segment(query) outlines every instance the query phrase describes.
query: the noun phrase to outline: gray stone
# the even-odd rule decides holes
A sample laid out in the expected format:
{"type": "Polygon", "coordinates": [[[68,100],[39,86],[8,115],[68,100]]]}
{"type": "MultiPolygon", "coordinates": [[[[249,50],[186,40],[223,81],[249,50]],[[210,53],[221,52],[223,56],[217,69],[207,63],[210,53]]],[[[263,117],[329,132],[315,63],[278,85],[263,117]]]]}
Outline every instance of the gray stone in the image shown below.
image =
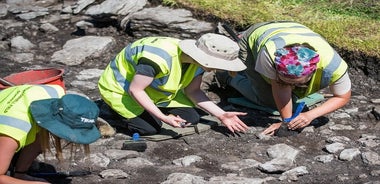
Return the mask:
{"type": "Polygon", "coordinates": [[[115,40],[111,37],[86,36],[79,38],[70,40],[65,43],[62,50],[55,52],[52,57],[52,61],[54,62],[66,64],[70,66],[82,64],[88,57],[100,57],[103,53],[108,51],[115,44],[115,40]]]}
{"type": "Polygon", "coordinates": [[[123,179],[128,177],[129,175],[121,170],[117,169],[106,169],[108,170],[104,170],[98,174],[103,178],[110,178],[123,179]]]}

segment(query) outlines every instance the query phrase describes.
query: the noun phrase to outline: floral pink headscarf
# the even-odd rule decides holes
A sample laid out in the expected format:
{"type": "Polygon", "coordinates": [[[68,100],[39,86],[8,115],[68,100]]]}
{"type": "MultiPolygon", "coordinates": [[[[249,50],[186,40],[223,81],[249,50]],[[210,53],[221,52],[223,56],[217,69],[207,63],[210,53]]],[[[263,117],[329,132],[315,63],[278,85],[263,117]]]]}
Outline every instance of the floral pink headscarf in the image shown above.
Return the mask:
{"type": "Polygon", "coordinates": [[[292,78],[297,78],[309,75],[316,70],[316,64],[320,61],[319,54],[312,50],[306,47],[302,46],[295,46],[290,48],[283,48],[277,49],[274,55],[276,56],[275,59],[276,68],[279,73],[287,77],[292,78]]]}

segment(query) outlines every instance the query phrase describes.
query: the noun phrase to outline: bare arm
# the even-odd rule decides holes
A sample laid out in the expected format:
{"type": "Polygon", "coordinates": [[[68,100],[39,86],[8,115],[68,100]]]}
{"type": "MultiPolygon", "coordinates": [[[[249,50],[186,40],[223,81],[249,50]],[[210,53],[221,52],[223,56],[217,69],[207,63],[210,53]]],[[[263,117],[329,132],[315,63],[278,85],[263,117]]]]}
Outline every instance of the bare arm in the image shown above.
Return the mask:
{"type": "MultiPolygon", "coordinates": [[[[271,80],[272,91],[273,95],[277,108],[279,111],[282,118],[288,118],[292,116],[292,91],[291,86],[284,85],[278,84],[275,80],[271,80]]],[[[279,128],[282,122],[277,123],[273,124],[262,132],[265,134],[268,134],[273,135],[275,130],[279,128]]]]}
{"type": "Polygon", "coordinates": [[[34,181],[30,181],[22,180],[6,175],[6,173],[10,165],[10,163],[14,155],[14,154],[18,147],[18,143],[13,139],[7,136],[1,135],[0,136],[0,184],[16,184],[14,183],[23,184],[39,184],[44,183],[46,184],[46,182],[34,181]]]}
{"type": "Polygon", "coordinates": [[[335,95],[320,106],[313,109],[305,113],[306,114],[310,114],[310,117],[314,119],[334,111],[342,107],[349,102],[351,95],[351,90],[346,93],[342,95],[335,95]]]}
{"type": "Polygon", "coordinates": [[[351,82],[348,73],[345,73],[341,78],[330,85],[330,89],[333,93],[333,97],[329,99],[324,103],[320,106],[313,109],[307,112],[303,113],[302,113],[289,123],[289,128],[294,129],[302,128],[310,124],[312,120],[318,117],[322,116],[326,114],[334,111],[342,107],[346,104],[347,104],[351,97],[351,82]]]}
{"type": "Polygon", "coordinates": [[[162,113],[160,110],[153,102],[146,92],[144,91],[146,87],[147,87],[152,83],[153,79],[153,77],[146,76],[138,74],[136,74],[132,80],[129,89],[129,93],[145,110],[162,121],[174,127],[180,127],[180,123],[184,121],[182,118],[173,116],[169,116],[162,113]]]}
{"type": "Polygon", "coordinates": [[[286,85],[282,85],[276,82],[277,81],[272,81],[271,84],[272,88],[272,92],[277,108],[279,111],[282,118],[288,118],[292,116],[292,110],[293,106],[292,101],[292,90],[291,86],[286,85]]]}
{"type": "Polygon", "coordinates": [[[214,103],[211,101],[209,99],[206,95],[200,88],[200,87],[202,80],[202,76],[197,76],[185,89],[185,93],[192,101],[195,104],[202,109],[206,111],[212,115],[216,117],[232,132],[238,131],[239,132],[244,132],[249,128],[239,119],[238,115],[246,115],[246,113],[240,112],[226,112],[214,103]]]}
{"type": "MultiPolygon", "coordinates": [[[[341,95],[336,94],[320,106],[313,109],[309,111],[302,113],[291,121],[288,125],[290,129],[294,130],[308,126],[315,118],[319,117],[334,111],[344,106],[349,100],[351,96],[351,90],[346,93],[341,95]]],[[[277,107],[279,110],[282,118],[288,118],[292,116],[292,109],[291,90],[291,86],[283,86],[278,84],[274,81],[272,81],[272,88],[273,94],[277,107]]],[[[281,123],[275,123],[265,130],[263,133],[268,134],[273,134],[275,130],[280,127],[281,123]]]]}
{"type": "Polygon", "coordinates": [[[346,93],[342,95],[336,95],[335,93],[333,97],[329,99],[320,106],[313,109],[309,111],[302,113],[297,117],[289,123],[289,128],[293,129],[302,128],[310,124],[312,120],[316,118],[324,115],[334,111],[342,107],[346,104],[347,104],[350,99],[351,95],[351,90],[346,93]]]}

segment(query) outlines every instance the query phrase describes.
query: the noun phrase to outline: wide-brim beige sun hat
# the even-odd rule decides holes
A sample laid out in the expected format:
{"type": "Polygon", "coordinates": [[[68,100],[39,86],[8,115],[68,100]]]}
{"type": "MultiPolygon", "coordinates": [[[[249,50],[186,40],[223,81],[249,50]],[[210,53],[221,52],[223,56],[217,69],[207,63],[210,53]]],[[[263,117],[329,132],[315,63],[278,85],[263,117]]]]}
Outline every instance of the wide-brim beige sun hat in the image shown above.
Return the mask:
{"type": "Polygon", "coordinates": [[[239,48],[238,44],[227,37],[222,35],[212,33],[208,33],[201,36],[198,40],[186,39],[179,42],[179,46],[181,50],[192,58],[201,65],[207,68],[224,70],[231,71],[241,71],[247,68],[245,64],[238,58],[239,48]]]}

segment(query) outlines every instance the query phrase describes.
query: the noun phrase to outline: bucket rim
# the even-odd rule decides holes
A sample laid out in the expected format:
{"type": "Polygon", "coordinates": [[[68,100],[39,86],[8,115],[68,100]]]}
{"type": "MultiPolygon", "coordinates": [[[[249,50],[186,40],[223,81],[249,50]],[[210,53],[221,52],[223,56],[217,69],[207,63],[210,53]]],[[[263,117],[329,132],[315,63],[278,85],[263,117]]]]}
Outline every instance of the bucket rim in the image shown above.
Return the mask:
{"type": "MultiPolygon", "coordinates": [[[[39,68],[37,69],[32,69],[24,71],[13,73],[7,76],[3,77],[3,79],[7,80],[13,83],[17,86],[18,85],[31,84],[29,85],[38,84],[48,84],[55,81],[60,80],[62,84],[64,83],[63,78],[64,73],[64,69],[60,68],[39,68]],[[38,79],[33,81],[25,82],[17,82],[12,80],[12,78],[14,78],[18,76],[24,75],[35,72],[45,72],[43,71],[47,72],[52,71],[52,72],[56,72],[53,76],[49,76],[45,78],[38,79]]],[[[5,89],[12,86],[7,86],[0,84],[0,90],[5,89]]]]}

